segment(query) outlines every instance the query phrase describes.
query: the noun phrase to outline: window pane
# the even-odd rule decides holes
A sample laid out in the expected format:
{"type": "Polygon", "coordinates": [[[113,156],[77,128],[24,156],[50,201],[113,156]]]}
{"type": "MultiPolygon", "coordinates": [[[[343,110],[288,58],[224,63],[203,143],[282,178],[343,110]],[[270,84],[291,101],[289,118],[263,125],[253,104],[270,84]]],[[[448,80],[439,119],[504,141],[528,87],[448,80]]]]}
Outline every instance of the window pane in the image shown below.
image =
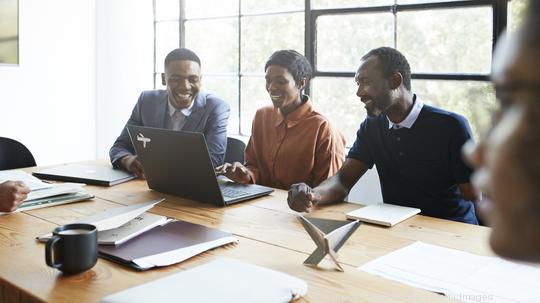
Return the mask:
{"type": "Polygon", "coordinates": [[[202,89],[206,92],[214,94],[224,100],[229,104],[231,109],[230,114],[228,125],[228,134],[238,134],[239,130],[238,97],[238,76],[215,76],[203,75],[202,82],[202,89]]]}
{"type": "Polygon", "coordinates": [[[18,37],[12,41],[4,41],[0,42],[0,64],[16,64],[19,62],[18,57],[18,37]]]}
{"type": "Polygon", "coordinates": [[[337,78],[317,77],[311,81],[312,97],[312,101],[316,110],[328,118],[334,126],[338,128],[345,137],[347,141],[347,146],[351,147],[356,138],[356,132],[366,116],[366,112],[363,105],[356,95],[356,85],[353,78],[337,78]]]}
{"type": "Polygon", "coordinates": [[[19,27],[18,16],[18,0],[0,0],[0,64],[18,64],[19,34],[18,25],[19,27]]]}
{"type": "Polygon", "coordinates": [[[389,5],[393,5],[395,0],[312,0],[312,8],[318,9],[327,8],[339,8],[360,7],[378,6],[389,5]]]}
{"type": "Polygon", "coordinates": [[[186,18],[212,17],[221,16],[227,16],[238,15],[238,5],[239,0],[218,0],[220,1],[212,0],[185,0],[185,14],[186,18]]]}
{"type": "Polygon", "coordinates": [[[371,49],[382,46],[393,46],[393,37],[394,19],[391,13],[367,13],[365,14],[356,14],[340,15],[322,16],[317,19],[316,47],[317,51],[316,65],[318,71],[356,71],[360,58],[371,49]]]}
{"type": "Polygon", "coordinates": [[[167,54],[174,49],[179,48],[179,22],[175,21],[174,22],[160,22],[156,23],[156,71],[161,73],[164,69],[164,60],[167,54]]]}
{"type": "Polygon", "coordinates": [[[513,0],[508,3],[508,24],[507,28],[511,31],[515,31],[521,23],[525,15],[526,10],[528,6],[529,1],[527,0],[513,0]]]}
{"type": "Polygon", "coordinates": [[[159,21],[160,20],[168,20],[179,19],[179,5],[180,1],[178,0],[155,0],[155,19],[159,21]]]}
{"type": "Polygon", "coordinates": [[[242,87],[241,90],[241,133],[245,135],[251,134],[252,121],[254,117],[256,110],[264,106],[272,104],[265,87],[265,81],[264,77],[252,76],[242,77],[241,82],[242,87]]]}
{"type": "Polygon", "coordinates": [[[200,57],[203,73],[217,73],[232,72],[237,73],[238,69],[238,18],[227,18],[223,19],[207,20],[185,21],[185,45],[196,53],[200,57]]]}
{"type": "Polygon", "coordinates": [[[241,61],[242,72],[257,73],[264,74],[264,64],[269,57],[274,51],[282,49],[294,49],[301,53],[304,53],[304,13],[290,13],[280,15],[260,16],[242,17],[242,25],[241,38],[242,42],[241,61]]]}
{"type": "Polygon", "coordinates": [[[161,73],[155,73],[154,76],[154,88],[157,89],[165,89],[165,88],[162,84],[162,80],[161,73]]]}
{"type": "Polygon", "coordinates": [[[473,73],[489,73],[490,69],[493,26],[491,7],[479,7],[477,8],[465,8],[407,12],[398,13],[397,26],[397,47],[403,52],[410,62],[413,72],[450,72],[473,73]]]}
{"type": "Polygon", "coordinates": [[[471,126],[475,139],[490,126],[492,114],[497,107],[493,90],[491,84],[487,82],[469,81],[450,81],[428,80],[413,80],[412,85],[413,91],[422,99],[424,103],[442,108],[465,116],[468,120],[471,126]]]}
{"type": "Polygon", "coordinates": [[[296,11],[300,10],[304,10],[305,4],[305,0],[290,0],[286,1],[280,0],[268,0],[264,1],[256,0],[244,0],[241,2],[242,10],[242,14],[258,13],[275,12],[296,11]]]}

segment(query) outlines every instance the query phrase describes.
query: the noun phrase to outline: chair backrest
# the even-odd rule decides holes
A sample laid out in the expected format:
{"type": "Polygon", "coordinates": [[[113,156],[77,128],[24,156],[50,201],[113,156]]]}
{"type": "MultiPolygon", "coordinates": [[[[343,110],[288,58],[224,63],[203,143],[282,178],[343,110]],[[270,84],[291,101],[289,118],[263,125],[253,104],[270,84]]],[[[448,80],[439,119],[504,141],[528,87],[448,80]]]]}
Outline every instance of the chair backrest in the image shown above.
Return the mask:
{"type": "Polygon", "coordinates": [[[21,143],[15,140],[8,138],[0,137],[0,170],[14,169],[26,167],[36,166],[35,160],[31,152],[21,143]]]}
{"type": "Polygon", "coordinates": [[[230,137],[228,137],[227,140],[227,145],[225,157],[225,162],[232,163],[237,162],[244,163],[244,153],[246,146],[246,145],[242,140],[230,137]]]}

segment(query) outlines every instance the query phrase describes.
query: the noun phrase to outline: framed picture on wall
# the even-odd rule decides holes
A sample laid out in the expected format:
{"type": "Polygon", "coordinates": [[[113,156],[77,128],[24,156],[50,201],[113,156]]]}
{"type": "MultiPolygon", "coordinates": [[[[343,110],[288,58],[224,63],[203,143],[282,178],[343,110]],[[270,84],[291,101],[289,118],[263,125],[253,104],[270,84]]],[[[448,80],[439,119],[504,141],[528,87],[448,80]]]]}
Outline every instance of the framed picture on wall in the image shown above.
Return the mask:
{"type": "Polygon", "coordinates": [[[19,9],[18,4],[18,0],[0,0],[0,65],[7,64],[19,65],[19,30],[18,11],[19,9]]]}

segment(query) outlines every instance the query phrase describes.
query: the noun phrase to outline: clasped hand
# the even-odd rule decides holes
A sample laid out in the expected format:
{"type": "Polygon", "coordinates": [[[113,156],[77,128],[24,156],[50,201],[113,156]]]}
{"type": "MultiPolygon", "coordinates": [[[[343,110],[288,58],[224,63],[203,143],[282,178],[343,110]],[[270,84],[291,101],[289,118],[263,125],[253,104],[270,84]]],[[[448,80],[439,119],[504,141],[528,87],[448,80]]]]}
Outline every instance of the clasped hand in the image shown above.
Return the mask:
{"type": "Polygon", "coordinates": [[[298,212],[311,212],[320,199],[319,194],[314,191],[311,187],[304,183],[298,183],[292,185],[288,192],[288,196],[287,201],[290,208],[298,212]]]}
{"type": "Polygon", "coordinates": [[[224,175],[230,179],[234,181],[239,183],[246,184],[251,181],[251,177],[248,170],[242,163],[238,162],[231,163],[224,163],[223,165],[216,167],[215,171],[216,175],[224,175]]]}

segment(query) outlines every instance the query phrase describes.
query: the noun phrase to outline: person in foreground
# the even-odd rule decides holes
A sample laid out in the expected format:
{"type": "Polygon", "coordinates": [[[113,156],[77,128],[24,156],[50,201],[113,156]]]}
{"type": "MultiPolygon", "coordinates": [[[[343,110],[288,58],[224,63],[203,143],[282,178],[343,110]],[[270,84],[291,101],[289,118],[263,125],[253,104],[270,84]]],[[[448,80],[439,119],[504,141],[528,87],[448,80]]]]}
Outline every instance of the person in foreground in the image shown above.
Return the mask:
{"type": "Polygon", "coordinates": [[[423,104],[419,97],[411,92],[411,71],[406,58],[397,50],[385,46],[369,52],[362,58],[354,79],[358,86],[357,95],[364,104],[368,114],[357,133],[357,137],[342,168],[332,177],[313,189],[305,183],[295,184],[289,189],[288,202],[292,209],[301,212],[309,212],[317,205],[343,201],[352,187],[366,171],[376,165],[379,175],[384,203],[420,208],[424,215],[474,224],[477,224],[473,202],[478,198],[469,180],[472,170],[464,162],[461,155],[461,148],[471,137],[469,125],[464,117],[447,111],[423,104]]]}
{"type": "Polygon", "coordinates": [[[227,163],[216,169],[217,174],[222,174],[239,183],[254,183],[284,189],[288,189],[293,183],[304,182],[314,187],[336,172],[342,164],[345,158],[344,151],[345,139],[330,123],[328,119],[313,109],[312,103],[307,95],[302,94],[303,90],[310,81],[312,73],[311,65],[304,56],[293,50],[281,50],[272,54],[265,65],[266,81],[266,87],[273,105],[264,107],[258,110],[255,115],[252,126],[252,134],[245,151],[245,166],[241,163],[227,163]]]}
{"type": "MultiPolygon", "coordinates": [[[[164,90],[143,91],[139,98],[126,125],[134,125],[204,133],[214,167],[222,165],[225,153],[227,140],[227,127],[230,109],[227,103],[214,95],[201,91],[201,63],[199,57],[189,49],[181,48],[172,51],[165,57],[165,73],[162,73],[162,84],[168,88],[164,90]]],[[[126,127],[125,126],[120,135],[109,151],[112,167],[123,169],[133,173],[143,179],[144,175],[141,163],[138,161],[126,127]]]]}
{"type": "Polygon", "coordinates": [[[496,94],[501,106],[493,128],[487,138],[474,147],[469,143],[465,149],[468,158],[477,168],[473,178],[474,182],[483,192],[486,198],[479,205],[479,209],[491,227],[490,243],[495,253],[503,257],[532,262],[540,262],[540,162],[538,158],[540,154],[540,61],[540,1],[530,1],[528,15],[520,28],[505,39],[501,39],[495,52],[492,73],[492,79],[495,85],[496,94]]]}
{"type": "Polygon", "coordinates": [[[19,181],[6,181],[0,184],[0,212],[10,212],[15,211],[20,204],[27,198],[27,194],[31,191],[23,182],[19,181]]]}

